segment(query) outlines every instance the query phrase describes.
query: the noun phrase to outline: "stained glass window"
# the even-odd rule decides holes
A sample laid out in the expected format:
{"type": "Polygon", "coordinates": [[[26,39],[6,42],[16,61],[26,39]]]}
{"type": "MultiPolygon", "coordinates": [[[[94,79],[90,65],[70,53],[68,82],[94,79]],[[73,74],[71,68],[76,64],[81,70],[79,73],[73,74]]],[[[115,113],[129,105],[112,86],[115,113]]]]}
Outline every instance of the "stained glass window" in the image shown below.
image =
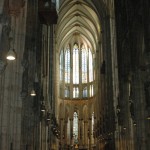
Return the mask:
{"type": "Polygon", "coordinates": [[[83,98],[87,97],[87,88],[86,86],[83,90],[83,98]]]}
{"type": "Polygon", "coordinates": [[[92,97],[94,94],[94,85],[92,82],[94,81],[95,77],[95,71],[93,67],[94,62],[93,57],[94,54],[92,53],[91,49],[89,49],[87,45],[84,44],[78,45],[78,43],[72,45],[71,44],[66,48],[61,51],[60,56],[60,80],[61,82],[60,87],[61,85],[60,92],[62,97],[68,98],[72,99],[73,98],[77,99],[78,98],[92,97]],[[64,83],[65,85],[61,84],[64,83]]]}
{"type": "Polygon", "coordinates": [[[60,57],[60,81],[64,80],[63,79],[63,50],[61,50],[60,57]]]}
{"type": "Polygon", "coordinates": [[[79,96],[79,88],[78,87],[74,87],[73,90],[73,98],[78,98],[79,96]]]}
{"type": "Polygon", "coordinates": [[[91,85],[91,96],[93,96],[93,85],[91,85]]]}
{"type": "Polygon", "coordinates": [[[92,135],[94,131],[94,111],[92,114],[92,135]]]}
{"type": "Polygon", "coordinates": [[[68,48],[65,52],[65,83],[70,83],[70,49],[68,48]]]}
{"type": "Polygon", "coordinates": [[[89,90],[90,94],[90,98],[91,97],[94,95],[93,90],[93,85],[90,85],[90,92],[89,90]]]}
{"type": "Polygon", "coordinates": [[[65,97],[69,97],[69,88],[67,86],[65,89],[65,97]]]}
{"type": "Polygon", "coordinates": [[[82,52],[81,50],[82,54],[81,53],[82,56],[82,83],[87,83],[87,51],[83,46],[82,48],[82,52]]]}
{"type": "Polygon", "coordinates": [[[75,44],[73,48],[73,84],[79,84],[79,50],[77,44],[75,44]]]}
{"type": "Polygon", "coordinates": [[[67,128],[67,141],[70,141],[70,121],[68,117],[67,128]]]}
{"type": "Polygon", "coordinates": [[[78,141],[78,117],[77,112],[74,112],[73,121],[73,132],[74,142],[77,143],[78,141]]]}
{"type": "Polygon", "coordinates": [[[91,50],[89,48],[89,82],[92,82],[93,80],[93,62],[91,50]]]}

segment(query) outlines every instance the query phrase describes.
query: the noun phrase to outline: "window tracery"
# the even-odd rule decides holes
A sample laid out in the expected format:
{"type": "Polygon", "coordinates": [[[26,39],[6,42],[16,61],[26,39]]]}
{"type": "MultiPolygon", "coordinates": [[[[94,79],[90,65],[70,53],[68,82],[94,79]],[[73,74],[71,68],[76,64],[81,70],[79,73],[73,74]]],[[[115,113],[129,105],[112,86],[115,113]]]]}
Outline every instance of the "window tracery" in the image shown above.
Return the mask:
{"type": "Polygon", "coordinates": [[[60,56],[60,86],[61,92],[60,94],[61,98],[74,99],[79,99],[93,97],[94,95],[94,77],[93,72],[94,74],[93,59],[93,54],[91,49],[86,45],[75,43],[74,45],[70,46],[71,44],[62,50],[61,49],[60,56]]]}

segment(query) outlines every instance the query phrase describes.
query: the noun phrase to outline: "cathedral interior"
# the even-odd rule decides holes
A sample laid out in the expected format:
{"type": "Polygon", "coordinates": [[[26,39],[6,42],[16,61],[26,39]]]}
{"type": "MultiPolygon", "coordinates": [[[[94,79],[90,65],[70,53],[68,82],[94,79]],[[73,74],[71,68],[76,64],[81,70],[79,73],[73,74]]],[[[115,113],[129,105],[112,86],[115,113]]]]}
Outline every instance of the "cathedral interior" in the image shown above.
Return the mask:
{"type": "Polygon", "coordinates": [[[150,150],[150,0],[44,0],[0,0],[0,150],[150,150]]]}

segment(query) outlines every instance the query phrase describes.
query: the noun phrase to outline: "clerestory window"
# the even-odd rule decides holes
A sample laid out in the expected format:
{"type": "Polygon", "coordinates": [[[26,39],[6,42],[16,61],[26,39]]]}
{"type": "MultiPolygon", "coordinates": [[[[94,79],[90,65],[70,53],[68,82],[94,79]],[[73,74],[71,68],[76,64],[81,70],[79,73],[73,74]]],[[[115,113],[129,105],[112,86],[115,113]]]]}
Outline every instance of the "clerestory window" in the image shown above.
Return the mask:
{"type": "Polygon", "coordinates": [[[94,54],[90,48],[87,45],[75,43],[71,46],[72,45],[68,45],[68,46],[63,48],[60,52],[60,94],[61,98],[74,99],[79,99],[93,97],[94,95],[94,71],[95,73],[93,65],[94,63],[94,57],[93,59],[94,54]]]}

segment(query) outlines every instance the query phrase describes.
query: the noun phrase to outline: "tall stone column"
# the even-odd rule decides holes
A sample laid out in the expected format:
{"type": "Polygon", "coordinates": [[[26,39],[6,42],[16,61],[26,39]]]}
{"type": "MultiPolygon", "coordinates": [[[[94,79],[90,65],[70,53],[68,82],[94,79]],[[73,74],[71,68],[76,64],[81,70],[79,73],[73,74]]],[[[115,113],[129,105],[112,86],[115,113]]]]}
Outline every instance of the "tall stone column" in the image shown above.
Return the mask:
{"type": "Polygon", "coordinates": [[[83,136],[84,132],[84,125],[82,117],[81,119],[81,124],[80,128],[81,132],[80,134],[81,138],[80,136],[81,142],[82,147],[83,145],[83,140],[84,134],[83,136]]]}
{"type": "Polygon", "coordinates": [[[70,118],[70,146],[73,145],[73,120],[74,119],[70,118]]]}
{"type": "Polygon", "coordinates": [[[45,116],[45,112],[44,112],[42,117],[41,120],[41,150],[46,150],[47,142],[47,138],[46,140],[47,133],[46,132],[47,130],[45,116]]]}
{"type": "Polygon", "coordinates": [[[91,137],[92,133],[92,118],[90,116],[89,121],[89,130],[88,128],[89,134],[89,150],[93,149],[92,148],[91,146],[92,142],[92,135],[91,137]]]}
{"type": "Polygon", "coordinates": [[[86,120],[84,120],[84,137],[83,141],[85,142],[83,142],[85,147],[86,146],[88,145],[88,121],[86,120]]]}
{"type": "Polygon", "coordinates": [[[62,148],[63,142],[63,118],[60,118],[60,148],[62,148]]]}
{"type": "Polygon", "coordinates": [[[65,136],[64,140],[64,144],[67,145],[67,120],[65,120],[64,123],[64,132],[65,136]]]}
{"type": "Polygon", "coordinates": [[[124,150],[127,149],[129,149],[130,135],[130,125],[129,127],[130,121],[130,117],[129,102],[129,94],[130,96],[129,89],[129,82],[127,78],[125,79],[120,82],[120,98],[119,102],[120,108],[121,125],[122,127],[120,131],[121,131],[122,146],[124,150]]]}
{"type": "MultiPolygon", "coordinates": [[[[20,57],[16,59],[18,60],[13,62],[9,62],[3,75],[3,81],[4,79],[3,86],[3,96],[2,101],[1,118],[2,118],[1,127],[0,126],[2,133],[1,131],[0,149],[8,149],[12,148],[13,149],[19,150],[21,149],[20,144],[21,146],[21,126],[22,106],[22,100],[20,96],[21,82],[22,70],[21,61],[20,57]]],[[[22,23],[20,19],[20,11],[22,7],[22,4],[17,1],[14,2],[18,2],[18,7],[12,13],[12,9],[16,6],[12,5],[7,5],[7,8],[9,8],[10,22],[10,28],[6,33],[9,34],[10,29],[13,31],[14,32],[13,37],[14,45],[16,49],[20,49],[21,42],[22,43],[24,43],[24,41],[19,41],[21,40],[17,37],[18,33],[22,33],[24,30],[24,28],[20,29],[19,26],[22,23]],[[18,19],[17,21],[15,20],[18,19]]],[[[8,48],[9,43],[8,42],[5,46],[6,50],[10,50],[8,48]]],[[[3,0],[0,3],[0,7],[4,6],[3,5],[3,0]]],[[[19,51],[17,56],[18,56],[21,56],[20,55],[19,51]]],[[[6,42],[6,39],[3,41],[6,42]]],[[[22,48],[21,48],[22,51],[24,49],[22,48]]]]}
{"type": "Polygon", "coordinates": [[[150,53],[150,28],[149,24],[150,20],[150,14],[149,16],[150,12],[150,8],[149,10],[150,4],[149,0],[145,0],[144,2],[143,0],[143,12],[144,26],[144,36],[145,50],[146,52],[150,53]]]}
{"type": "Polygon", "coordinates": [[[81,147],[82,143],[82,119],[80,117],[79,122],[78,132],[79,130],[78,134],[80,135],[78,135],[79,139],[78,137],[79,141],[79,144],[81,147]]]}
{"type": "Polygon", "coordinates": [[[145,112],[145,104],[144,100],[145,101],[144,93],[143,89],[144,91],[144,86],[142,80],[142,72],[140,70],[136,70],[136,71],[133,76],[133,91],[134,91],[133,95],[135,102],[135,116],[137,124],[136,129],[136,140],[135,149],[138,150],[147,150],[146,147],[145,139],[146,135],[145,134],[146,130],[145,130],[146,128],[145,123],[146,119],[145,112]]]}
{"type": "MultiPolygon", "coordinates": [[[[2,31],[4,24],[6,24],[5,20],[6,22],[7,20],[5,18],[5,16],[3,10],[7,9],[5,8],[4,7],[4,0],[1,0],[0,3],[0,45],[2,41],[2,31]]],[[[0,48],[1,50],[1,45],[0,48]]],[[[1,62],[1,58],[0,60],[1,62]]]]}

